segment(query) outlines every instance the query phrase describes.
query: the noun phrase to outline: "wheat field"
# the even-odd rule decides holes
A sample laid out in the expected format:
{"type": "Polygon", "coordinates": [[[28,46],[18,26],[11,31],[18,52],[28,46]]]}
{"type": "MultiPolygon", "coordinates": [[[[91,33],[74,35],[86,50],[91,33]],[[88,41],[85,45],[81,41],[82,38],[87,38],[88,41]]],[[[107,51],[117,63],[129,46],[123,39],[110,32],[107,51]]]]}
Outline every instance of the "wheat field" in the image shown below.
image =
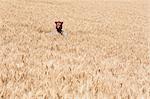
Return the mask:
{"type": "Polygon", "coordinates": [[[150,99],[150,36],[149,32],[150,20],[150,10],[149,0],[0,0],[0,99],[150,99]],[[57,35],[49,34],[55,30],[55,22],[56,20],[64,21],[64,31],[67,32],[67,36],[65,37],[56,33],[57,35]]]}

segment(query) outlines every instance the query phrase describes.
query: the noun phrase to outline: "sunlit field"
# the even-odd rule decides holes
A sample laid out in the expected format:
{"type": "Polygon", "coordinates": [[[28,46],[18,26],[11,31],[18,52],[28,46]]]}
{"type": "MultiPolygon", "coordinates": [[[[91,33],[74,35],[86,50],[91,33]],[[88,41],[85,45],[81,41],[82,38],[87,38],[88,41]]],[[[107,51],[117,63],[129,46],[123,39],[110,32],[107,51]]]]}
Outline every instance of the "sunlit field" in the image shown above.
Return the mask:
{"type": "Polygon", "coordinates": [[[150,13],[150,5],[149,0],[0,0],[0,99],[150,99],[150,27],[150,13]],[[55,21],[64,21],[63,28],[67,35],[65,37],[57,33],[52,33],[55,29],[55,21]]]}

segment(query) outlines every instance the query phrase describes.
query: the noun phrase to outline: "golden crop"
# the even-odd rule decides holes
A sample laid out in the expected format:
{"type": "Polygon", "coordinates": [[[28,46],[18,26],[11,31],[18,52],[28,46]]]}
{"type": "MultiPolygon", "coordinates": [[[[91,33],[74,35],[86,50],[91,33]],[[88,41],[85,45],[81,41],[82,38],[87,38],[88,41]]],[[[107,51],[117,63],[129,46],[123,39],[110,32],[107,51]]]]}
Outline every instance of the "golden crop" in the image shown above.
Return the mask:
{"type": "Polygon", "coordinates": [[[148,15],[149,4],[148,0],[0,0],[0,99],[105,99],[150,99],[150,47],[149,24],[149,13],[148,15]],[[67,37],[63,37],[62,35],[54,35],[55,33],[51,34],[51,32],[55,30],[55,22],[56,20],[64,21],[64,31],[68,33],[67,37]]]}

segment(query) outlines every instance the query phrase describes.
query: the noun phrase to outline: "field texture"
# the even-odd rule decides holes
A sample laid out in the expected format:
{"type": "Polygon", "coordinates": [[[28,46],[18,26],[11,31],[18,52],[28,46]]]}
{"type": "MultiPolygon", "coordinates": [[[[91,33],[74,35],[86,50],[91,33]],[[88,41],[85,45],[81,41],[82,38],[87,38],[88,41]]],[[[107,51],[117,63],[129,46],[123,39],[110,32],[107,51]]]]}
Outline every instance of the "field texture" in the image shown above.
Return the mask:
{"type": "Polygon", "coordinates": [[[150,7],[149,0],[0,0],[0,99],[105,99],[150,99],[150,27],[150,13],[150,7]],[[58,20],[63,21],[64,23],[64,30],[69,34],[65,37],[49,33],[55,30],[55,26],[54,22],[58,20]]]}

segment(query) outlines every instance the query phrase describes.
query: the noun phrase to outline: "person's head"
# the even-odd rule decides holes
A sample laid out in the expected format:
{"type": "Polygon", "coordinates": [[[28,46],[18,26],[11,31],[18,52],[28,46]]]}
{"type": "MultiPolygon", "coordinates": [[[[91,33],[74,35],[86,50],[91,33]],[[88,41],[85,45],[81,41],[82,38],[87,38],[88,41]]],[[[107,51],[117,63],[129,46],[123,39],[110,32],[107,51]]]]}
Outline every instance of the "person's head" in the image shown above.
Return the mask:
{"type": "Polygon", "coordinates": [[[57,31],[60,33],[62,32],[62,28],[63,22],[59,21],[57,21],[55,22],[57,31]]]}

